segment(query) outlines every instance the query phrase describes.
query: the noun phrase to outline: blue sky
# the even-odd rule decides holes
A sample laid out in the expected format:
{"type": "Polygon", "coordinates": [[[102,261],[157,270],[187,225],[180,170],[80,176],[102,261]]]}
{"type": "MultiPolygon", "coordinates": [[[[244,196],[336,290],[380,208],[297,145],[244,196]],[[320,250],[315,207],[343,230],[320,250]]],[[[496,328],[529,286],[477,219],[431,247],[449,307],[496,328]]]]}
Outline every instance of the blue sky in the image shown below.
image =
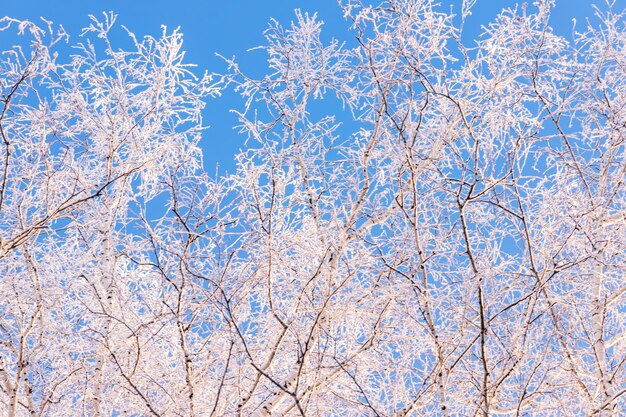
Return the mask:
{"type": "MultiPolygon", "coordinates": [[[[330,36],[352,40],[351,35],[345,30],[349,24],[344,21],[336,0],[183,0],[175,1],[153,0],[0,0],[0,14],[20,19],[38,20],[40,16],[64,26],[71,35],[78,36],[81,28],[89,23],[87,16],[91,14],[98,15],[105,11],[112,11],[118,14],[118,23],[126,26],[138,35],[159,35],[161,24],[171,28],[180,26],[184,35],[188,62],[197,64],[199,69],[222,73],[226,69],[223,61],[214,55],[218,53],[228,57],[236,55],[243,68],[258,74],[263,72],[265,56],[259,51],[245,52],[251,48],[263,43],[262,33],[271,17],[286,25],[294,16],[294,9],[310,12],[317,12],[330,36]]],[[[205,112],[205,122],[211,126],[203,139],[205,167],[213,173],[218,162],[221,170],[234,170],[233,156],[243,144],[243,140],[232,128],[237,119],[227,111],[231,108],[240,108],[240,102],[234,94],[226,93],[223,97],[210,101],[205,112]]],[[[580,25],[584,18],[593,14],[592,4],[605,0],[557,0],[557,5],[552,17],[552,23],[558,33],[567,34],[571,32],[572,18],[576,18],[580,25]]],[[[465,26],[466,34],[479,34],[481,25],[487,24],[502,8],[514,6],[518,2],[511,0],[477,0],[473,13],[465,26]]],[[[615,9],[620,10],[626,8],[626,0],[616,0],[615,9]]]]}

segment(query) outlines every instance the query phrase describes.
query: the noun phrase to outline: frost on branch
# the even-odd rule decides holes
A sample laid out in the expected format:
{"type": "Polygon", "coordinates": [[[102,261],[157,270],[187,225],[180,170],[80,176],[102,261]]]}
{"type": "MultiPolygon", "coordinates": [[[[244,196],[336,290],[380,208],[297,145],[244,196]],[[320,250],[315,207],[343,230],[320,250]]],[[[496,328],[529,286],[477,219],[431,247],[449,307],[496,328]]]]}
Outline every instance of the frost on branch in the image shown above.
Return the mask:
{"type": "Polygon", "coordinates": [[[0,403],[11,415],[295,416],[620,415],[626,413],[625,273],[626,269],[626,33],[623,14],[608,4],[565,37],[551,27],[552,0],[502,11],[475,40],[465,40],[474,1],[389,0],[381,4],[349,0],[341,2],[347,33],[341,40],[327,40],[319,17],[297,12],[291,26],[272,21],[265,34],[266,74],[255,79],[231,59],[222,83],[241,94],[238,131],[247,142],[234,175],[214,179],[202,171],[200,141],[204,100],[219,91],[208,75],[198,77],[183,59],[180,33],[164,31],[159,38],[129,36],[129,49],[114,47],[115,15],[93,18],[69,56],[63,46],[68,37],[46,22],[44,28],[6,18],[0,21],[1,35],[18,34],[16,46],[2,54],[0,249],[0,403]]]}

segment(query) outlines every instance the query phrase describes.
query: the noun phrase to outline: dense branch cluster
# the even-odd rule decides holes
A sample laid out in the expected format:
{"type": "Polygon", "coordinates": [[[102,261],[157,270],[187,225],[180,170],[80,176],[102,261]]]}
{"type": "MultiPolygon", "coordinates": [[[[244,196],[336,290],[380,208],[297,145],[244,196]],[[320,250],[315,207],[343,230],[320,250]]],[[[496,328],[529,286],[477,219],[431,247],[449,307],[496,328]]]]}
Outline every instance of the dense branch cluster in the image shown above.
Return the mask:
{"type": "Polygon", "coordinates": [[[176,31],[139,39],[129,31],[125,49],[118,49],[114,14],[94,19],[68,53],[69,35],[45,20],[42,26],[7,18],[0,19],[0,35],[15,42],[0,58],[0,408],[9,416],[362,416],[621,415],[626,413],[626,36],[623,15],[608,5],[566,38],[552,31],[550,0],[500,13],[478,39],[467,40],[463,28],[474,1],[451,7],[428,0],[388,0],[381,4],[344,0],[340,4],[354,42],[324,41],[317,17],[299,13],[288,28],[273,21],[265,34],[266,76],[252,79],[231,59],[227,74],[198,76],[183,59],[182,36],[176,31]],[[241,94],[239,133],[248,139],[234,174],[214,178],[203,171],[201,158],[202,114],[205,100],[230,87],[241,94]]]}

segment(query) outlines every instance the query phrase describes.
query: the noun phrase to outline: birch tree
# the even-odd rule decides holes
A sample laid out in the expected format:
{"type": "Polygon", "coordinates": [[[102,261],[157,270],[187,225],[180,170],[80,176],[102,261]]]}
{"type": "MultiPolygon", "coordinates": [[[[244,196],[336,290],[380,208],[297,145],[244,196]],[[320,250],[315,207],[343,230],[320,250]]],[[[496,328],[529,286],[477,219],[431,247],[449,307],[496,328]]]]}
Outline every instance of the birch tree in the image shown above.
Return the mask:
{"type": "Polygon", "coordinates": [[[337,6],[347,25],[345,38],[327,40],[318,16],[296,11],[292,24],[271,21],[261,48],[268,55],[265,75],[253,78],[234,59],[225,59],[228,69],[220,76],[199,75],[183,59],[181,33],[164,30],[159,38],[126,34],[126,50],[115,46],[115,15],[93,18],[78,42],[51,23],[40,25],[3,18],[0,35],[18,37],[2,59],[0,238],[0,404],[9,416],[87,415],[96,416],[440,416],[545,415],[618,416],[626,411],[625,275],[626,267],[626,34],[623,12],[607,2],[586,22],[561,35],[552,28],[553,1],[503,10],[474,40],[464,32],[474,1],[390,0],[381,3],[343,0],[337,6]],[[226,87],[241,95],[236,130],[247,146],[236,156],[237,171],[221,177],[205,173],[201,161],[202,110],[205,101],[226,87]],[[64,43],[76,46],[70,57],[64,43]]]}

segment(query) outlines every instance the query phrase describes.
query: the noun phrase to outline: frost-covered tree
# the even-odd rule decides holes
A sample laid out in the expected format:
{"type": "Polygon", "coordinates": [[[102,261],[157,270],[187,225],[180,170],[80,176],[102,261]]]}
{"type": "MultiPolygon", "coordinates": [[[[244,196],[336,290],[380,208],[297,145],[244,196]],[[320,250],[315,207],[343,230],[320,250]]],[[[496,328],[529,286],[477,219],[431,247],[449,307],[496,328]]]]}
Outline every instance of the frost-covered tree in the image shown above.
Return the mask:
{"type": "Polygon", "coordinates": [[[617,416],[626,412],[626,33],[623,13],[610,4],[565,37],[550,28],[552,1],[502,11],[477,39],[468,40],[462,28],[474,1],[440,4],[430,0],[391,0],[380,3],[345,0],[340,3],[352,41],[324,41],[317,17],[300,13],[289,27],[273,21],[265,34],[267,75],[254,79],[230,59],[228,72],[220,77],[198,76],[182,61],[181,34],[164,31],[161,37],[138,39],[131,33],[126,51],[111,44],[114,16],[93,20],[70,57],[62,54],[67,35],[50,24],[44,28],[4,18],[0,34],[23,33],[2,59],[0,239],[0,404],[11,417],[33,415],[271,416],[578,415],[617,416]],[[241,93],[238,129],[248,145],[237,157],[237,173],[216,178],[203,172],[199,146],[203,100],[227,87],[241,93]]]}
{"type": "MultiPolygon", "coordinates": [[[[182,320],[183,312],[167,304],[171,293],[161,288],[168,273],[159,256],[161,240],[170,228],[165,216],[161,223],[149,221],[145,211],[150,200],[164,192],[176,199],[181,188],[175,185],[199,170],[202,98],[217,92],[208,75],[197,79],[182,60],[181,33],[164,31],[161,37],[139,40],[129,32],[130,50],[115,49],[108,39],[116,16],[106,14],[102,20],[94,19],[65,61],[53,50],[68,39],[64,32],[6,18],[1,21],[4,36],[17,31],[19,44],[4,52],[0,70],[2,97],[0,132],[3,140],[0,193],[0,335],[2,407],[12,417],[19,415],[109,415],[116,410],[157,410],[165,402],[148,381],[170,389],[165,380],[177,388],[183,374],[165,371],[179,360],[178,351],[180,341],[175,319],[182,320]]],[[[168,207],[176,212],[176,201],[168,207]]]]}

